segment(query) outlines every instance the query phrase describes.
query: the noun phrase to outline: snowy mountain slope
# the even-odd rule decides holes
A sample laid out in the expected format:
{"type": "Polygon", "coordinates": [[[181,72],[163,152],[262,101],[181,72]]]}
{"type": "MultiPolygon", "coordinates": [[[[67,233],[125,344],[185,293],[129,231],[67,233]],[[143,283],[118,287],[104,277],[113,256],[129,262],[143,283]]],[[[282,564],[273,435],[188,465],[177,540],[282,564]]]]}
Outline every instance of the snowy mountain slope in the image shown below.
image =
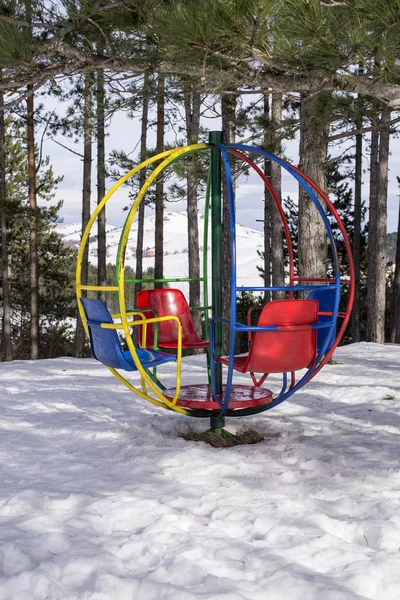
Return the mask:
{"type": "MultiPolygon", "coordinates": [[[[219,450],[201,443],[187,442],[180,436],[190,425],[203,431],[208,424],[161,410],[130,394],[100,362],[67,358],[51,360],[0,363],[1,432],[0,439],[0,600],[398,600],[400,588],[400,346],[361,344],[339,348],[334,355],[339,364],[326,366],[306,389],[270,412],[244,420],[266,435],[263,444],[219,450]]],[[[206,376],[204,356],[185,358],[183,383],[204,383],[206,376]]],[[[167,385],[173,385],[173,365],[162,368],[167,385]]],[[[243,420],[228,419],[228,428],[234,430],[243,420]]],[[[279,387],[275,375],[269,386],[279,387]]],[[[235,381],[249,383],[243,375],[235,381]]]]}
{"type": "MultiPolygon", "coordinates": [[[[165,277],[188,277],[188,258],[187,221],[186,212],[166,212],[164,223],[164,271],[165,277]]],[[[255,286],[263,284],[256,266],[261,266],[262,262],[256,250],[263,250],[263,233],[237,224],[237,276],[239,285],[255,286]]],[[[76,224],[59,224],[56,229],[65,243],[74,247],[78,247],[80,239],[80,226],[76,224]]],[[[115,228],[107,227],[107,258],[108,262],[115,264],[122,227],[115,228]]],[[[155,218],[154,215],[145,218],[144,251],[151,255],[154,251],[155,225],[155,218]]],[[[135,222],[132,229],[126,254],[126,265],[135,268],[135,254],[137,230],[137,223],[135,222]]],[[[95,238],[90,246],[90,260],[94,265],[97,259],[95,238]]],[[[144,270],[154,265],[154,256],[144,256],[144,270]]],[[[203,218],[199,219],[199,243],[202,250],[203,244],[203,218]]],[[[209,273],[211,276],[211,268],[209,264],[209,273]]],[[[96,228],[92,231],[96,236],[96,228]]],[[[211,237],[209,232],[209,247],[211,237]]],[[[202,251],[200,258],[202,260],[202,251]]]]}

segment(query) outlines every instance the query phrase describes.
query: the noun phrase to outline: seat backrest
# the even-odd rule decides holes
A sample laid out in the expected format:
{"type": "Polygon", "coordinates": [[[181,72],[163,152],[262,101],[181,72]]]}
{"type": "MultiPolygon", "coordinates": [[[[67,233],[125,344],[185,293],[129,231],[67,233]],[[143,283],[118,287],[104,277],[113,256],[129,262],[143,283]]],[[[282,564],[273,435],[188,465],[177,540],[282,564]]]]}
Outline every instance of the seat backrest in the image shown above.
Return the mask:
{"type": "MultiPolygon", "coordinates": [[[[88,322],[91,349],[93,356],[108,367],[117,368],[122,368],[125,362],[116,330],[106,329],[96,326],[91,326],[88,322]]],[[[110,313],[104,303],[96,299],[80,298],[85,314],[87,320],[100,324],[103,323],[113,323],[110,313]]]]}
{"type": "MultiPolygon", "coordinates": [[[[156,316],[175,316],[180,319],[182,326],[182,342],[183,346],[191,341],[198,341],[199,339],[194,328],[188,304],[181,290],[168,288],[166,289],[160,289],[142,290],[137,294],[136,303],[138,310],[149,308],[155,310],[154,315],[146,313],[147,319],[156,316]]],[[[177,343],[178,337],[178,324],[172,320],[158,323],[158,345],[177,343]]],[[[147,325],[146,340],[146,346],[151,347],[154,343],[154,324],[147,325]]],[[[141,331],[140,333],[140,344],[141,342],[141,331]]]]}
{"type": "Polygon", "coordinates": [[[316,330],[310,329],[305,329],[297,331],[285,331],[284,326],[307,326],[317,322],[318,304],[316,300],[300,299],[274,300],[265,305],[260,315],[257,326],[274,326],[283,327],[277,331],[265,332],[255,332],[252,340],[246,365],[246,371],[258,373],[276,373],[289,372],[312,366],[316,357],[316,330]]]}
{"type": "MultiPolygon", "coordinates": [[[[336,289],[315,289],[311,291],[307,297],[307,299],[314,299],[318,301],[319,308],[317,312],[333,313],[335,305],[336,289]]],[[[317,353],[321,350],[329,336],[331,339],[325,351],[329,350],[335,338],[335,329],[333,334],[331,328],[323,328],[318,330],[317,335],[317,353]]],[[[325,322],[332,320],[332,316],[318,314],[318,323],[325,322]]]]}

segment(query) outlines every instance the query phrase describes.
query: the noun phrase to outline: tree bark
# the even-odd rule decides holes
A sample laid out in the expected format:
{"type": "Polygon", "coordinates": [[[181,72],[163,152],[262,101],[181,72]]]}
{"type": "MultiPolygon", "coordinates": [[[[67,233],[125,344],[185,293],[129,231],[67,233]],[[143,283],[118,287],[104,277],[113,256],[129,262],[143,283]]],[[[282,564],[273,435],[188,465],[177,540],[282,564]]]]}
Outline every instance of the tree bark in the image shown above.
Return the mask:
{"type": "MultiPolygon", "coordinates": [[[[368,240],[367,255],[367,271],[368,275],[367,286],[367,305],[368,319],[371,315],[374,321],[377,313],[371,313],[370,302],[376,305],[373,287],[375,285],[376,269],[374,252],[377,244],[376,239],[377,235],[376,226],[376,215],[379,192],[379,128],[380,122],[379,115],[371,119],[371,125],[372,129],[371,133],[370,150],[370,171],[369,194],[368,240]]],[[[376,329],[376,325],[367,323],[367,329],[366,338],[368,342],[373,340],[369,337],[372,335],[371,330],[376,329]]]]}
{"type": "Polygon", "coordinates": [[[28,160],[28,179],[29,195],[30,217],[30,287],[31,309],[30,331],[31,341],[31,359],[35,360],[39,358],[39,308],[38,285],[38,222],[37,207],[36,184],[35,146],[34,125],[34,101],[33,86],[28,86],[27,111],[27,138],[28,160]]]}
{"type": "MultiPolygon", "coordinates": [[[[84,141],[83,176],[82,205],[82,236],[90,218],[91,182],[92,152],[92,131],[93,127],[92,122],[92,84],[93,82],[91,74],[86,74],[84,85],[84,112],[83,119],[84,141]]],[[[80,318],[77,319],[76,342],[76,357],[79,358],[83,357],[84,353],[85,333],[80,318]]],[[[89,241],[86,246],[82,261],[81,281],[83,285],[87,285],[88,281],[89,259],[89,241]]],[[[86,298],[87,292],[83,291],[82,295],[86,298]]]]}
{"type": "MultiPolygon", "coordinates": [[[[200,278],[199,236],[198,225],[198,199],[197,195],[198,177],[196,170],[196,165],[199,161],[195,155],[188,159],[187,192],[188,239],[189,278],[200,278]]],[[[201,99],[199,93],[194,91],[192,87],[187,88],[184,84],[184,104],[185,108],[187,141],[188,145],[194,144],[198,143],[199,136],[201,99]]],[[[199,307],[201,302],[200,299],[200,281],[189,281],[189,305],[192,307],[199,307]]],[[[192,311],[192,318],[195,328],[199,336],[202,336],[201,315],[199,311],[192,311]]],[[[206,306],[209,301],[205,299],[206,306]]]]}
{"type": "MultiPolygon", "coordinates": [[[[223,176],[223,184],[222,188],[223,196],[222,223],[222,296],[223,312],[224,318],[230,320],[230,292],[231,256],[229,226],[229,217],[228,194],[227,189],[226,180],[223,176]]],[[[223,143],[234,143],[235,139],[236,121],[236,107],[237,99],[236,95],[231,95],[223,94],[221,98],[222,125],[223,137],[223,143]]],[[[229,330],[226,326],[224,329],[224,339],[223,343],[224,353],[228,352],[229,338],[229,330]]],[[[232,164],[232,176],[234,173],[234,167],[232,164]]]]}
{"type": "MultiPolygon", "coordinates": [[[[97,72],[97,102],[96,106],[97,116],[97,202],[99,205],[105,194],[105,98],[104,71],[100,69],[97,72]]],[[[98,286],[104,286],[107,284],[106,277],[106,264],[107,260],[106,239],[106,212],[104,207],[98,215],[98,238],[97,242],[98,250],[98,286]]],[[[98,296],[101,301],[106,303],[107,299],[106,291],[99,291],[98,296]]]]}
{"type": "MultiPolygon", "coordinates": [[[[360,341],[360,282],[361,260],[361,229],[362,207],[362,133],[357,133],[356,138],[355,169],[354,204],[353,229],[353,255],[355,275],[355,288],[351,327],[352,327],[352,342],[356,343],[360,341]]],[[[355,123],[356,130],[360,130],[362,125],[362,119],[360,118],[355,123]]]]}
{"type": "MultiPolygon", "coordinates": [[[[321,114],[321,96],[312,98],[306,92],[301,95],[300,124],[300,169],[322,188],[326,189],[326,165],[328,138],[328,119],[324,120],[321,114]]],[[[307,277],[326,277],[327,244],[326,232],[317,209],[311,199],[300,186],[299,193],[299,268],[300,276],[307,277]]]]}
{"type": "Polygon", "coordinates": [[[391,325],[390,340],[391,342],[400,344],[400,202],[399,205],[399,210],[397,234],[396,256],[392,295],[391,312],[391,325]]]}
{"type": "MultiPolygon", "coordinates": [[[[273,209],[272,206],[273,200],[269,192],[268,188],[264,185],[264,208],[263,221],[264,225],[263,229],[264,233],[264,286],[267,287],[271,286],[271,254],[272,256],[271,247],[272,213],[273,209]]],[[[264,94],[263,107],[264,132],[263,137],[263,144],[266,149],[270,151],[271,134],[269,94],[264,94]]],[[[264,173],[267,178],[271,180],[271,162],[268,158],[264,158],[263,163],[264,173]]],[[[264,300],[267,304],[271,299],[271,292],[267,291],[264,294],[264,300]]]]}
{"type": "MultiPolygon", "coordinates": [[[[284,283],[284,261],[282,220],[274,201],[272,200],[273,205],[271,215],[271,252],[272,286],[282,286],[284,283]]],[[[280,128],[282,117],[282,96],[273,94],[271,104],[271,122],[273,147],[272,152],[276,155],[280,155],[282,151],[280,128]]],[[[271,183],[276,192],[281,203],[281,166],[271,160],[271,183]]],[[[284,297],[284,293],[276,291],[273,295],[274,298],[280,298],[284,297]]]]}
{"type": "MultiPolygon", "coordinates": [[[[163,279],[163,227],[164,205],[164,190],[163,175],[157,178],[155,190],[155,266],[154,275],[155,279],[163,279]]],[[[157,153],[161,153],[164,148],[165,112],[165,78],[163,74],[159,74],[158,79],[157,116],[157,153]]],[[[163,282],[155,283],[155,288],[163,288],[163,282]]]]}
{"type": "MultiPolygon", "coordinates": [[[[147,73],[145,73],[143,81],[143,93],[142,116],[140,139],[140,162],[142,162],[146,159],[147,143],[147,130],[149,119],[149,93],[148,89],[149,83],[149,77],[147,73]]],[[[138,215],[138,230],[136,242],[136,268],[135,279],[143,279],[143,250],[144,228],[144,222],[145,202],[143,199],[139,206],[138,215]]],[[[142,169],[139,174],[139,190],[144,186],[146,179],[146,173],[147,169],[142,169]]],[[[143,286],[141,282],[135,283],[135,296],[139,293],[143,286]]]]}
{"type": "MultiPolygon", "coordinates": [[[[30,321],[31,353],[31,359],[37,359],[39,356],[39,308],[38,285],[38,226],[36,182],[35,146],[34,123],[34,89],[32,84],[27,84],[27,143],[28,165],[28,187],[30,214],[30,306],[31,310],[30,321]]],[[[25,5],[26,21],[30,23],[32,20],[32,9],[31,0],[25,0],[25,5]]],[[[31,34],[32,33],[28,32],[27,44],[30,42],[31,34]]]]}
{"type": "MultiPolygon", "coordinates": [[[[148,124],[149,102],[149,94],[148,90],[149,80],[149,76],[145,72],[143,84],[143,101],[142,106],[141,129],[140,154],[140,162],[144,161],[146,157],[147,145],[147,132],[148,124]]],[[[142,200],[139,206],[138,213],[138,225],[136,251],[136,266],[135,279],[143,279],[143,251],[144,229],[145,205],[145,200],[142,200]]],[[[141,189],[146,180],[146,169],[144,168],[139,173],[139,188],[141,189]]],[[[135,297],[142,289],[142,282],[135,283],[135,297]]]]}
{"type": "Polygon", "coordinates": [[[386,250],[387,228],[387,201],[388,167],[390,132],[390,110],[384,109],[381,116],[381,124],[386,125],[380,128],[380,132],[371,131],[371,169],[368,244],[368,273],[367,296],[367,341],[384,344],[385,340],[385,309],[386,287],[386,250]]]}
{"type": "MultiPolygon", "coordinates": [[[[2,319],[2,345],[4,353],[3,357],[5,361],[9,361],[13,360],[11,330],[11,303],[10,290],[9,267],[8,244],[7,198],[6,175],[5,131],[5,118],[4,111],[0,109],[0,213],[1,235],[1,251],[2,273],[2,302],[3,306],[2,319]]],[[[3,105],[4,100],[2,91],[0,91],[0,106],[3,105]]],[[[0,81],[2,76],[1,68],[0,70],[0,81]]]]}

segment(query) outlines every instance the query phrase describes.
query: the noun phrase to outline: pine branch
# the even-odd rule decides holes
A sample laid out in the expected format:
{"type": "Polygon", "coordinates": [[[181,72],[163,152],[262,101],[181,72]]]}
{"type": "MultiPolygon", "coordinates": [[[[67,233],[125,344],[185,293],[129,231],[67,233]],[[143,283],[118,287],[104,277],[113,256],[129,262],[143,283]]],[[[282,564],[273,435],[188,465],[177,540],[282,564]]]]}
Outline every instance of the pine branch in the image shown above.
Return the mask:
{"type": "Polygon", "coordinates": [[[4,15],[0,15],[0,21],[4,22],[20,27],[32,28],[36,28],[52,30],[54,29],[54,24],[48,24],[41,22],[29,22],[4,15]]]}
{"type": "MultiPolygon", "coordinates": [[[[348,72],[349,66],[361,60],[363,52],[354,44],[340,52],[334,66],[330,64],[335,43],[328,33],[316,32],[315,38],[326,50],[328,59],[321,58],[315,65],[309,61],[322,53],[313,52],[312,45],[304,44],[304,54],[299,53],[299,62],[295,65],[290,57],[280,54],[277,61],[275,48],[270,51],[267,39],[259,41],[258,37],[267,16],[260,11],[254,16],[247,14],[243,26],[246,37],[239,43],[235,43],[236,36],[222,37],[222,43],[215,35],[215,30],[211,30],[211,35],[200,36],[198,31],[190,31],[176,53],[179,61],[171,50],[168,39],[160,42],[160,48],[170,60],[159,59],[159,50],[156,43],[153,51],[147,52],[145,29],[138,30],[131,26],[124,33],[124,40],[119,35],[120,31],[110,17],[111,34],[109,38],[101,25],[105,12],[124,8],[129,16],[137,15],[137,6],[131,11],[125,1],[115,2],[99,0],[92,3],[83,3],[83,7],[72,15],[53,17],[54,22],[34,23],[34,26],[51,37],[43,40],[39,35],[34,41],[31,57],[23,61],[16,59],[16,66],[9,69],[8,76],[0,82],[0,89],[16,94],[12,100],[0,108],[11,108],[29,96],[25,89],[27,85],[33,86],[32,93],[49,81],[95,68],[108,70],[121,74],[119,78],[138,76],[149,70],[168,75],[185,75],[199,79],[199,73],[202,73],[200,85],[202,93],[251,94],[260,92],[285,93],[306,91],[312,95],[324,90],[357,93],[374,97],[393,109],[400,109],[400,86],[394,72],[393,77],[394,84],[379,80],[367,72],[363,74],[348,72]],[[106,40],[108,54],[99,54],[93,50],[94,42],[88,32],[87,25],[101,35],[102,41],[106,40]],[[183,55],[182,48],[185,43],[187,57],[183,55]]],[[[0,21],[19,27],[31,26],[25,21],[2,15],[0,21]]],[[[347,2],[327,1],[320,3],[326,13],[333,14],[329,7],[349,6],[347,2]]],[[[293,43],[288,32],[288,38],[281,41],[283,48],[293,43]]],[[[154,38],[162,34],[155,29],[154,38]]],[[[366,56],[370,52],[367,44],[366,56]]]]}

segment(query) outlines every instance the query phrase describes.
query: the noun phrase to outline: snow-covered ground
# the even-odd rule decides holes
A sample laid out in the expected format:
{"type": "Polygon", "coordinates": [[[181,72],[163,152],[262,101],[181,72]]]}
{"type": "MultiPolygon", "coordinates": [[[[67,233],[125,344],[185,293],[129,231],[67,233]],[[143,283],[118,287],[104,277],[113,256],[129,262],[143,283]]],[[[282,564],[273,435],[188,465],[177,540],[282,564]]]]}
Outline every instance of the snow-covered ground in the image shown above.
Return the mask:
{"type": "MultiPolygon", "coordinates": [[[[186,442],[180,436],[190,425],[202,430],[208,424],[160,410],[131,395],[103,366],[93,360],[62,359],[0,364],[1,431],[0,546],[0,600],[399,600],[400,589],[400,346],[362,344],[339,348],[334,357],[340,364],[327,366],[305,390],[272,411],[244,421],[266,434],[263,444],[218,450],[202,443],[186,442]]],[[[203,356],[185,358],[184,383],[206,380],[203,356]]],[[[165,365],[166,380],[172,385],[173,365],[165,365]]],[[[227,428],[235,429],[242,424],[231,418],[227,428]]]]}

